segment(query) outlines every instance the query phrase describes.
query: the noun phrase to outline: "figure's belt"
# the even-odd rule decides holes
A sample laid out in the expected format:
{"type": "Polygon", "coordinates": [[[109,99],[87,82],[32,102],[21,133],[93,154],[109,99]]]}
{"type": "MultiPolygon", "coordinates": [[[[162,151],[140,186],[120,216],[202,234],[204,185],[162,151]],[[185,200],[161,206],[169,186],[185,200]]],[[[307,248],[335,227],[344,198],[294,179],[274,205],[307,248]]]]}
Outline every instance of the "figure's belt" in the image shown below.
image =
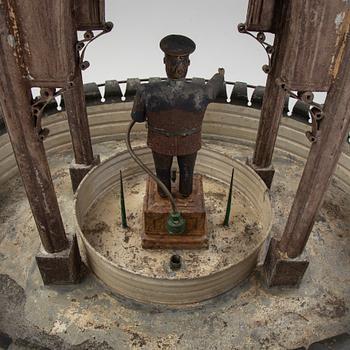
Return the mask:
{"type": "Polygon", "coordinates": [[[154,127],[148,124],[148,128],[153,132],[164,135],[168,137],[179,136],[189,136],[200,132],[201,131],[201,127],[189,129],[180,130],[174,131],[170,131],[163,129],[154,127]]]}

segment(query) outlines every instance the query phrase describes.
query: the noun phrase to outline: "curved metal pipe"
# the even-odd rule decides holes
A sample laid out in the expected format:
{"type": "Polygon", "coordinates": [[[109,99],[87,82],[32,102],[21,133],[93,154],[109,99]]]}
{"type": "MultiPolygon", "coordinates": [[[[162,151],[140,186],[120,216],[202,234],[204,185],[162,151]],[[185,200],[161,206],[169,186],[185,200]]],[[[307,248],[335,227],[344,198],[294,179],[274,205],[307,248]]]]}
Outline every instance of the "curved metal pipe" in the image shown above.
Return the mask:
{"type": "Polygon", "coordinates": [[[126,141],[127,149],[131,156],[140,167],[149,175],[153,178],[162,189],[169,199],[169,200],[171,204],[173,213],[178,213],[178,211],[176,203],[173,196],[172,195],[166,186],[160,181],[158,177],[154,175],[152,171],[140,160],[134,152],[131,146],[130,136],[131,132],[132,129],[135,124],[135,121],[131,121],[129,125],[126,137],[126,141]]]}

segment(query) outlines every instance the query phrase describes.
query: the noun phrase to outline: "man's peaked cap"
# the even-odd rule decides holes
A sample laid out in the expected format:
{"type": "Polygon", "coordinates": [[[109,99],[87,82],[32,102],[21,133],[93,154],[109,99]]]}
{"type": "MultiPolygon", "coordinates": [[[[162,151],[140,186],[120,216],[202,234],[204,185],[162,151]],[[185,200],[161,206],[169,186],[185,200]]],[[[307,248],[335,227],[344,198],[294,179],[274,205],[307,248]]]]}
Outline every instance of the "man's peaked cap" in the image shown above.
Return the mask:
{"type": "Polygon", "coordinates": [[[196,48],[196,46],[194,42],[189,38],[185,36],[181,35],[172,34],[165,37],[160,41],[160,47],[163,52],[167,55],[174,56],[183,56],[188,55],[194,52],[196,48]]]}

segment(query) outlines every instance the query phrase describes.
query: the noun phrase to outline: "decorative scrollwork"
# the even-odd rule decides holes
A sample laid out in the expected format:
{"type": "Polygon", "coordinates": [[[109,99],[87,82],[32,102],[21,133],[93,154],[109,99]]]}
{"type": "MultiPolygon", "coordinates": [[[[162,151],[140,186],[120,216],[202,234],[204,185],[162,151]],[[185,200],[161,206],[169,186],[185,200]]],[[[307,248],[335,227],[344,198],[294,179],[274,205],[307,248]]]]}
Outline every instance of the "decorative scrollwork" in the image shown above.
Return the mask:
{"type": "Polygon", "coordinates": [[[271,62],[272,58],[271,58],[274,51],[274,47],[270,44],[266,42],[266,36],[264,32],[258,32],[256,36],[247,30],[247,28],[246,24],[242,23],[241,22],[238,26],[238,30],[240,33],[247,34],[252,37],[260,43],[264,49],[267,55],[268,59],[268,65],[266,64],[262,66],[263,71],[267,74],[271,71],[271,62]]]}
{"type": "Polygon", "coordinates": [[[47,137],[49,133],[49,129],[45,128],[43,130],[41,123],[43,112],[48,103],[51,101],[55,94],[55,89],[53,88],[42,88],[40,91],[40,96],[36,97],[33,102],[31,107],[32,111],[32,115],[34,120],[34,126],[36,130],[39,140],[42,141],[47,137]]]}
{"type": "MultiPolygon", "coordinates": [[[[66,89],[61,89],[57,91],[55,88],[40,88],[40,96],[36,97],[33,102],[31,107],[33,120],[34,120],[34,126],[36,130],[39,140],[42,141],[49,135],[49,128],[42,128],[41,122],[42,120],[43,112],[46,107],[54,98],[63,93],[66,89]]],[[[71,86],[71,83],[68,85],[71,86]]]]}
{"type": "Polygon", "coordinates": [[[103,29],[96,37],[92,30],[89,30],[84,33],[84,38],[81,40],[77,42],[76,47],[78,52],[80,52],[81,50],[80,56],[79,63],[81,70],[85,70],[90,66],[90,62],[84,59],[86,50],[89,45],[95,40],[101,36],[109,32],[113,29],[113,23],[111,22],[106,22],[103,29]]]}
{"type": "Polygon", "coordinates": [[[311,109],[310,110],[312,130],[306,132],[306,136],[311,143],[316,143],[319,137],[319,132],[320,124],[324,117],[323,109],[323,105],[314,102],[314,94],[310,91],[301,91],[294,93],[286,84],[282,79],[277,79],[276,82],[282,89],[288,93],[290,97],[297,99],[303,102],[308,105],[311,109]]]}

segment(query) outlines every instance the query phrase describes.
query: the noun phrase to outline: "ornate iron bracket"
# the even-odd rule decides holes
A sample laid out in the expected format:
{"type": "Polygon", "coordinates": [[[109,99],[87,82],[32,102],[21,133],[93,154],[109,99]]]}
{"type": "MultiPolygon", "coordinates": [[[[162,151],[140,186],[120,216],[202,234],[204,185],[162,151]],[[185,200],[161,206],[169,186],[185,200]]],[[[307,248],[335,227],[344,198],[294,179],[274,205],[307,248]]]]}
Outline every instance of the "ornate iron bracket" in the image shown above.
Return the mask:
{"type": "Polygon", "coordinates": [[[314,94],[310,91],[301,91],[294,93],[286,84],[282,79],[277,79],[276,82],[282,89],[288,93],[290,97],[297,99],[303,102],[310,107],[310,111],[312,122],[312,130],[306,132],[306,136],[311,143],[317,142],[319,135],[319,130],[320,124],[324,117],[323,109],[323,105],[317,103],[313,101],[314,99],[314,94]]]}
{"type": "MultiPolygon", "coordinates": [[[[49,103],[57,96],[62,94],[66,89],[61,89],[57,91],[55,88],[42,88],[40,91],[40,96],[36,97],[33,102],[31,107],[33,120],[34,120],[34,127],[37,133],[39,140],[42,141],[49,135],[49,128],[43,128],[41,123],[44,110],[49,103]]],[[[73,83],[71,81],[67,86],[71,87],[73,83]]]]}
{"type": "Polygon", "coordinates": [[[40,91],[40,97],[36,97],[33,102],[31,107],[32,111],[32,115],[34,122],[34,127],[37,133],[39,140],[42,141],[47,137],[49,133],[49,129],[45,128],[43,129],[41,124],[43,112],[45,108],[48,104],[54,97],[55,93],[55,88],[42,88],[40,91]]]}
{"type": "Polygon", "coordinates": [[[247,28],[246,24],[242,23],[241,22],[238,26],[238,31],[243,34],[247,34],[252,37],[259,42],[264,49],[267,55],[268,59],[268,66],[266,63],[262,68],[263,70],[267,75],[271,70],[272,55],[274,51],[274,47],[270,44],[266,42],[266,36],[264,32],[258,32],[256,36],[247,30],[247,28]]]}
{"type": "Polygon", "coordinates": [[[80,52],[81,50],[79,61],[79,63],[81,70],[85,70],[90,66],[90,62],[84,60],[87,47],[95,40],[101,36],[109,32],[113,29],[113,23],[111,22],[106,22],[103,29],[96,37],[92,30],[89,30],[84,33],[84,39],[78,41],[76,47],[78,52],[80,52]]]}

